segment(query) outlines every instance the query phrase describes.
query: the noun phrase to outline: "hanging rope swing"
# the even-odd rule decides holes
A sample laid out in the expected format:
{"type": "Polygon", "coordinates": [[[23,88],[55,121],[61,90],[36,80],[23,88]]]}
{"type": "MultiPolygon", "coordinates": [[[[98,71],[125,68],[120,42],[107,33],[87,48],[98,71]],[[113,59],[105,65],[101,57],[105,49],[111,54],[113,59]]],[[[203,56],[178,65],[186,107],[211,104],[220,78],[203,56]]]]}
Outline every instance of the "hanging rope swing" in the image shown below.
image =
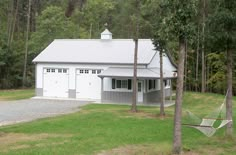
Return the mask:
{"type": "Polygon", "coordinates": [[[227,93],[223,102],[219,108],[218,108],[208,115],[206,117],[202,118],[199,117],[189,111],[187,111],[188,119],[189,122],[192,122],[188,124],[181,124],[185,126],[194,128],[198,130],[204,134],[205,135],[209,137],[213,136],[215,132],[219,129],[223,127],[227,124],[233,120],[230,120],[226,119],[226,107],[225,103],[228,92],[227,90],[227,93]]]}

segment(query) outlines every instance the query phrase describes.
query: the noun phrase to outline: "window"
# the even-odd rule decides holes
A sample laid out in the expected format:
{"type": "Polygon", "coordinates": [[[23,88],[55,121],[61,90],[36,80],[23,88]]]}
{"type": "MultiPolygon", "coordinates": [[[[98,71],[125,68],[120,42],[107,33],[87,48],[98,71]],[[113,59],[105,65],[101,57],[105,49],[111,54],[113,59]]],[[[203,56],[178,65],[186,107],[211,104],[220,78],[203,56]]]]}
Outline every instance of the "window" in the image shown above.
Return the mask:
{"type": "Polygon", "coordinates": [[[92,70],[92,74],[96,74],[96,70],[92,70]]]}
{"type": "Polygon", "coordinates": [[[46,72],[50,72],[50,69],[47,69],[46,72]]]}
{"type": "Polygon", "coordinates": [[[63,73],[67,73],[67,69],[63,69],[63,73]]]}
{"type": "Polygon", "coordinates": [[[148,89],[151,90],[155,90],[156,88],[156,80],[149,80],[148,83],[148,89]]]}
{"type": "Polygon", "coordinates": [[[128,80],[116,80],[116,88],[128,88],[128,80]]]}
{"type": "Polygon", "coordinates": [[[100,74],[101,72],[101,70],[97,70],[97,74],[100,74]]]}
{"type": "Polygon", "coordinates": [[[166,88],[167,84],[167,80],[162,81],[164,82],[164,85],[166,88]]]}
{"type": "Polygon", "coordinates": [[[89,72],[89,70],[85,70],[85,74],[88,74],[89,72]]]}
{"type": "Polygon", "coordinates": [[[138,92],[142,92],[142,83],[140,82],[138,82],[138,92]]]}
{"type": "Polygon", "coordinates": [[[80,74],[83,74],[84,72],[84,70],[80,70],[80,74]]]}
{"type": "Polygon", "coordinates": [[[51,69],[51,73],[52,71],[54,74],[55,70],[56,69],[51,69]]]}
{"type": "Polygon", "coordinates": [[[126,80],[122,80],[121,83],[121,88],[128,88],[128,81],[126,80]]]}
{"type": "Polygon", "coordinates": [[[62,73],[62,69],[58,69],[58,73],[62,73]]]}
{"type": "Polygon", "coordinates": [[[116,80],[116,88],[121,88],[121,80],[116,80]]]}
{"type": "Polygon", "coordinates": [[[165,87],[169,87],[170,85],[170,80],[164,80],[164,85],[165,87]]]}
{"type": "Polygon", "coordinates": [[[125,80],[120,80],[112,79],[112,89],[126,89],[131,90],[132,88],[132,80],[131,79],[125,80]]]}

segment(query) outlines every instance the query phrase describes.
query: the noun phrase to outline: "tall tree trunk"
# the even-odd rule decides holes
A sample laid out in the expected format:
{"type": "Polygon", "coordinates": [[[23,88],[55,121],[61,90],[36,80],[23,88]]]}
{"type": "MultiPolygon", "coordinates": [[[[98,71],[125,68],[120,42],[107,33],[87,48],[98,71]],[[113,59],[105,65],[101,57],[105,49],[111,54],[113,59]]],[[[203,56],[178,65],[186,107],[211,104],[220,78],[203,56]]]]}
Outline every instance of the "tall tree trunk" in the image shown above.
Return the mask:
{"type": "Polygon", "coordinates": [[[202,18],[202,83],[201,92],[203,93],[205,92],[206,78],[205,71],[206,73],[205,64],[205,19],[206,13],[205,15],[206,1],[204,0],[202,0],[203,5],[202,18]]]}
{"type": "Polygon", "coordinates": [[[73,13],[75,10],[76,5],[78,4],[79,6],[80,11],[82,9],[84,4],[85,4],[87,0],[68,0],[67,7],[65,12],[65,16],[67,17],[71,17],[73,13]]]}
{"type": "Polygon", "coordinates": [[[160,93],[161,98],[160,109],[160,115],[161,117],[165,116],[164,105],[164,93],[165,89],[164,91],[163,75],[163,49],[161,48],[159,52],[160,58],[160,84],[161,88],[160,93]]]}
{"type": "Polygon", "coordinates": [[[136,0],[136,27],[134,40],[135,42],[134,57],[134,61],[133,78],[133,91],[132,102],[131,111],[133,112],[137,112],[137,104],[136,106],[137,102],[137,65],[138,49],[138,44],[139,28],[139,20],[138,22],[139,18],[139,0],[136,0]]]}
{"type": "Polygon", "coordinates": [[[138,45],[138,41],[137,39],[133,40],[135,41],[135,45],[134,56],[134,63],[133,78],[133,89],[132,104],[131,111],[133,112],[137,112],[137,105],[136,107],[137,99],[137,61],[138,45]]]}
{"type": "Polygon", "coordinates": [[[196,71],[195,75],[196,73],[195,78],[196,81],[195,86],[195,90],[197,93],[198,89],[198,76],[199,72],[198,74],[199,68],[199,48],[200,40],[199,42],[200,38],[200,36],[199,38],[200,34],[199,31],[200,33],[199,28],[200,30],[199,25],[198,23],[198,29],[197,44],[197,49],[196,53],[197,51],[196,60],[196,71]]]}
{"type": "Polygon", "coordinates": [[[14,1],[12,0],[8,3],[8,16],[7,20],[8,18],[7,23],[7,27],[8,41],[7,43],[8,47],[8,51],[11,47],[10,44],[11,38],[12,34],[11,36],[12,32],[13,21],[14,7],[14,1]]]}
{"type": "Polygon", "coordinates": [[[14,38],[14,35],[17,18],[18,13],[19,1],[20,0],[15,0],[15,4],[16,2],[15,6],[16,4],[15,11],[12,24],[12,30],[10,38],[10,43],[11,45],[14,38]]]}
{"type": "MultiPolygon", "coordinates": [[[[232,73],[233,63],[233,59],[232,50],[230,49],[228,50],[227,51],[227,85],[228,93],[226,99],[226,114],[227,120],[231,120],[232,120],[233,116],[232,118],[232,81],[233,83],[232,78],[232,73]]],[[[233,134],[233,122],[231,121],[231,122],[227,124],[226,133],[227,136],[232,136],[233,134]]]]}
{"type": "Polygon", "coordinates": [[[30,23],[31,7],[31,0],[29,0],[28,7],[27,22],[26,38],[25,45],[25,51],[24,62],[23,77],[23,87],[27,86],[26,85],[26,80],[27,76],[26,78],[27,69],[28,49],[28,43],[29,33],[30,23]]]}
{"type": "Polygon", "coordinates": [[[179,41],[179,45],[178,64],[177,78],[176,97],[175,108],[174,125],[173,150],[173,154],[180,154],[181,152],[181,147],[182,143],[181,136],[181,120],[182,110],[183,92],[184,73],[184,68],[185,50],[185,44],[186,42],[184,38],[180,36],[179,41]]]}
{"type": "MultiPolygon", "coordinates": [[[[212,77],[213,73],[212,75],[213,71],[213,68],[211,64],[210,73],[210,77],[212,77]]],[[[212,88],[212,83],[210,83],[210,92],[213,93],[212,88]]]]}
{"type": "Polygon", "coordinates": [[[188,61],[187,63],[188,59],[187,61],[188,56],[187,47],[188,49],[187,45],[187,41],[185,44],[185,65],[184,78],[184,90],[186,91],[187,90],[188,82],[188,61]]]}

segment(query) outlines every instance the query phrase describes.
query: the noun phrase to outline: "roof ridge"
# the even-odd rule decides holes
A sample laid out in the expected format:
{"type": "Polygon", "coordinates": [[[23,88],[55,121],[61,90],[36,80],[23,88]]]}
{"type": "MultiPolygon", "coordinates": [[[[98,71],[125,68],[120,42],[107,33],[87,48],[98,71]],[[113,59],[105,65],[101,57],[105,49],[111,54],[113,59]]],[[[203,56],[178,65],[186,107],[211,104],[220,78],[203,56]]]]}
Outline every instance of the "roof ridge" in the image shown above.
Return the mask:
{"type": "MultiPolygon", "coordinates": [[[[97,39],[54,39],[54,41],[103,41],[105,40],[97,39]]],[[[134,39],[112,39],[109,41],[129,41],[134,39]]],[[[141,41],[151,41],[151,39],[138,39],[141,41]]]]}

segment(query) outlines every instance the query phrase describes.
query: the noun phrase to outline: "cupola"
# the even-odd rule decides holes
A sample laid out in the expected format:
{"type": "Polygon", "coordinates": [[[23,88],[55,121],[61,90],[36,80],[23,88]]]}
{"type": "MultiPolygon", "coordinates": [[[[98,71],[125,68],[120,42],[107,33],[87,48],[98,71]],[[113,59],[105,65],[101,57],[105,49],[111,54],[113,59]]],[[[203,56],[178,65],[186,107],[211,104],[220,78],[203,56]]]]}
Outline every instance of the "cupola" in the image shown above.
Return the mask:
{"type": "Polygon", "coordinates": [[[112,38],[112,33],[106,28],[101,34],[101,39],[104,40],[111,40],[112,38]]]}

